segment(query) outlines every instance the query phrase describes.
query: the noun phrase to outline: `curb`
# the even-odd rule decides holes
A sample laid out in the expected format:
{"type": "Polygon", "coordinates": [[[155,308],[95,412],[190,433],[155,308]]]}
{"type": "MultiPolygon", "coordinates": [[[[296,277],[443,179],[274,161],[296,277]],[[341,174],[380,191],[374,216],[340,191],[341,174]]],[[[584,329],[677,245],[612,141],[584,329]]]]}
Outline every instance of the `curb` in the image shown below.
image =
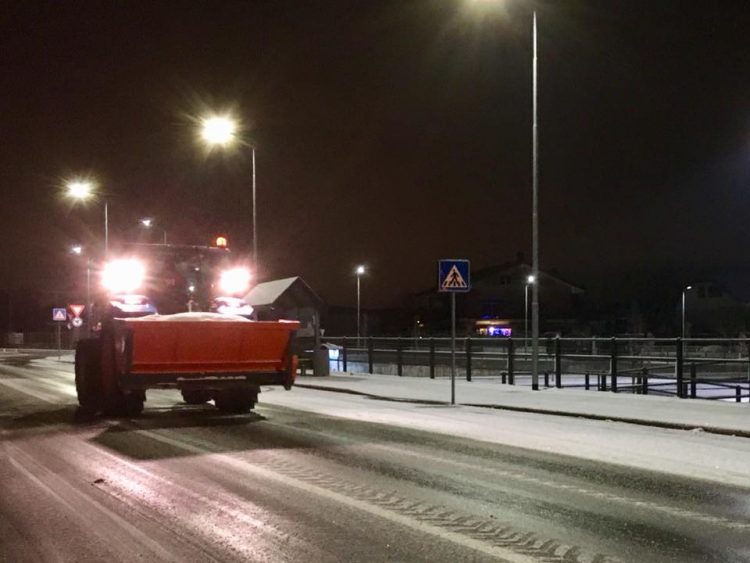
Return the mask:
{"type": "MultiPolygon", "coordinates": [[[[653,420],[601,415],[525,407],[490,404],[461,403],[456,406],[463,406],[537,414],[611,422],[616,422],[674,430],[691,431],[700,431],[712,434],[745,438],[750,438],[750,431],[737,430],[719,427],[694,425],[653,420]]],[[[368,397],[374,399],[395,402],[434,405],[448,405],[446,401],[389,397],[350,389],[310,384],[303,384],[295,383],[295,387],[368,397]]]]}

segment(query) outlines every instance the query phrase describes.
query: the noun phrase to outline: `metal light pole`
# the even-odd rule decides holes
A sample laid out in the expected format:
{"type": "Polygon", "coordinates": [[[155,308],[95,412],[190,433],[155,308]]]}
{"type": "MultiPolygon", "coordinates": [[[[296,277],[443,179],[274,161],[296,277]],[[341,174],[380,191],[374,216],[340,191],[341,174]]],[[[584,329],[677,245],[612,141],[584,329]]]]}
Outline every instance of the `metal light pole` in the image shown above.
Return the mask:
{"type": "Polygon", "coordinates": [[[256,192],[256,158],[255,147],[252,147],[252,219],[253,241],[253,268],[257,275],[258,254],[257,231],[257,215],[256,192]]]}
{"type": "Polygon", "coordinates": [[[534,276],[530,275],[526,278],[525,289],[525,296],[524,329],[524,352],[526,352],[528,344],[528,292],[529,286],[534,284],[535,280],[534,276]]]}
{"type": "MultiPolygon", "coordinates": [[[[533,63],[532,79],[533,93],[532,158],[533,169],[532,202],[532,274],[536,280],[539,275],[538,189],[538,120],[537,111],[538,107],[537,98],[538,85],[537,80],[537,16],[535,10],[533,16],[533,63]]],[[[539,367],[538,363],[539,355],[539,297],[538,284],[534,283],[532,289],[532,390],[539,390],[539,367]]]]}
{"type": "Polygon", "coordinates": [[[360,347],[361,327],[361,300],[360,281],[361,277],[365,272],[365,268],[362,264],[356,268],[355,272],[357,276],[357,346],[360,347]]]}
{"type": "MultiPolygon", "coordinates": [[[[231,116],[219,116],[215,115],[206,117],[201,120],[201,137],[208,147],[225,147],[233,144],[237,142],[237,130],[239,127],[237,121],[231,116]]],[[[253,269],[257,274],[258,256],[257,216],[256,181],[256,151],[254,146],[251,146],[252,158],[252,219],[253,269]]]]}
{"type": "Polygon", "coordinates": [[[105,258],[109,257],[108,256],[108,250],[109,246],[108,242],[109,238],[108,233],[108,202],[109,201],[105,200],[104,205],[104,213],[105,235],[105,258]]]}
{"type": "Polygon", "coordinates": [[[693,286],[689,285],[682,289],[682,313],[681,332],[681,336],[683,340],[683,347],[684,345],[684,340],[686,336],[686,295],[687,291],[691,290],[693,286]]]}

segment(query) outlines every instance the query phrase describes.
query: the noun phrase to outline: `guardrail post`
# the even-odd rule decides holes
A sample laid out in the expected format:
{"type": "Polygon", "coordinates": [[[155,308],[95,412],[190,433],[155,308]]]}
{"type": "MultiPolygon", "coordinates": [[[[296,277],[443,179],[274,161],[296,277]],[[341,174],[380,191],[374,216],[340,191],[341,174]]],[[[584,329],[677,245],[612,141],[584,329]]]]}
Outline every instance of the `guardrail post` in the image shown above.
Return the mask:
{"type": "Polygon", "coordinates": [[[402,339],[399,337],[396,344],[397,348],[396,350],[397,354],[397,372],[398,376],[403,376],[403,352],[402,345],[403,347],[402,339]]]}
{"type": "Polygon", "coordinates": [[[617,387],[617,375],[618,371],[617,360],[617,340],[614,336],[611,339],[611,354],[610,363],[611,385],[611,392],[617,393],[618,388],[617,387]]]}
{"type": "Polygon", "coordinates": [[[348,341],[347,337],[344,337],[342,347],[342,363],[343,371],[346,372],[348,371],[347,366],[348,368],[348,341]]]}
{"type": "Polygon", "coordinates": [[[369,373],[373,374],[374,370],[374,352],[373,337],[367,337],[367,343],[368,363],[369,373]]]}
{"type": "Polygon", "coordinates": [[[507,362],[508,370],[508,385],[514,385],[514,342],[512,338],[508,338],[508,357],[507,362]]]}
{"type": "Polygon", "coordinates": [[[677,396],[680,398],[684,398],[683,380],[683,344],[682,339],[678,337],[675,339],[676,343],[676,356],[675,358],[676,362],[675,369],[677,392],[677,396]]]}
{"type": "Polygon", "coordinates": [[[555,339],[555,387],[559,389],[562,387],[561,382],[562,371],[561,352],[561,341],[559,335],[555,339]]]}
{"type": "Polygon", "coordinates": [[[431,337],[429,343],[429,368],[430,378],[433,379],[435,378],[435,345],[434,338],[431,337]]]}
{"type": "Polygon", "coordinates": [[[696,365],[694,361],[690,366],[690,394],[691,398],[695,399],[697,395],[696,372],[696,365]]]}
{"type": "Polygon", "coordinates": [[[472,339],[468,336],[465,341],[465,348],[466,370],[466,380],[471,383],[472,379],[472,339]]]}

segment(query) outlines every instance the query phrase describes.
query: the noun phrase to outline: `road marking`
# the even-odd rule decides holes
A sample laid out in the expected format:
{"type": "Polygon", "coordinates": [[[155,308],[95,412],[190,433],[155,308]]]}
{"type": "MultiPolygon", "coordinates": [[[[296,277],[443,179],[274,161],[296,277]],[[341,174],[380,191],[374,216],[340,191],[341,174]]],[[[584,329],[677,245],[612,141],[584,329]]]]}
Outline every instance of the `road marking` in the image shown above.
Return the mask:
{"type": "MultiPolygon", "coordinates": [[[[272,469],[258,466],[261,460],[249,463],[182,440],[174,439],[159,433],[134,426],[144,435],[159,442],[199,455],[211,455],[212,459],[243,473],[250,471],[262,477],[330,500],[371,514],[422,533],[429,534],[467,548],[513,563],[523,563],[559,557],[551,554],[556,550],[580,550],[553,542],[543,542],[530,533],[523,535],[506,527],[498,529],[498,524],[492,522],[492,529],[485,528],[486,523],[472,517],[454,514],[452,520],[446,520],[445,514],[452,514],[448,510],[393,496],[382,499],[381,504],[373,504],[379,494],[360,485],[347,484],[338,479],[322,474],[317,474],[303,468],[296,470],[287,462],[272,464],[272,469]],[[330,490],[316,483],[332,482],[339,490],[344,489],[366,493],[368,500],[362,500],[330,490]],[[504,541],[518,547],[518,552],[471,536],[481,536],[487,533],[489,540],[504,541]],[[420,515],[439,524],[432,524],[418,519],[420,515]],[[282,473],[283,464],[293,468],[282,473]]],[[[599,556],[599,561],[614,561],[614,559],[599,556]]]]}

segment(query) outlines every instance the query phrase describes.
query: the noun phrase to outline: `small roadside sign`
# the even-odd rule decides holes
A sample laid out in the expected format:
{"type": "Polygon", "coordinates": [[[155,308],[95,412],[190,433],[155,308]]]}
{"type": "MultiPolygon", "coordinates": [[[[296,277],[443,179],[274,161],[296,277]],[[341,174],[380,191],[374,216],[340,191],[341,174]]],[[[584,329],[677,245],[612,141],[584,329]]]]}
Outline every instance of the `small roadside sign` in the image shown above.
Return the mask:
{"type": "Polygon", "coordinates": [[[77,304],[71,304],[70,303],[69,308],[72,312],[74,317],[80,317],[80,316],[83,311],[85,307],[85,305],[77,304]]]}
{"type": "Polygon", "coordinates": [[[67,312],[65,308],[52,308],[52,320],[59,322],[65,322],[67,319],[67,312]]]}
{"type": "Polygon", "coordinates": [[[470,261],[463,259],[443,259],[438,261],[438,291],[442,292],[461,293],[470,291],[471,287],[470,276],[470,261]]]}
{"type": "Polygon", "coordinates": [[[83,320],[79,317],[81,316],[75,316],[71,321],[72,326],[75,328],[80,328],[83,324],[83,320]]]}

